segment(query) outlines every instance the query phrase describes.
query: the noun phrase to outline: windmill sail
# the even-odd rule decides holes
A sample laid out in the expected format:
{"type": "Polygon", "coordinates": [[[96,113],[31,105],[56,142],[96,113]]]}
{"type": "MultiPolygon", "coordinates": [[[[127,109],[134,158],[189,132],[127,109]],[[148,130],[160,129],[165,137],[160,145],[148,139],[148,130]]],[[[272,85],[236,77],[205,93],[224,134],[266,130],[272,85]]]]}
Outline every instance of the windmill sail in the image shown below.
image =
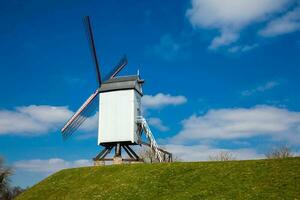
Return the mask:
{"type": "Polygon", "coordinates": [[[88,38],[90,46],[92,57],[93,60],[95,65],[96,70],[97,80],[100,88],[102,82],[100,70],[99,64],[96,52],[96,50],[92,28],[89,16],[85,16],[84,18],[84,22],[88,38]]]}
{"type": "Polygon", "coordinates": [[[127,64],[128,63],[126,55],[124,55],[124,56],[114,68],[111,72],[106,75],[104,80],[108,80],[111,79],[117,75],[127,64]]]}
{"type": "Polygon", "coordinates": [[[96,98],[99,93],[98,88],[82,105],[76,112],[69,120],[61,130],[62,133],[65,139],[66,138],[73,134],[72,133],[78,129],[81,125],[90,115],[94,110],[96,102],[96,98]]]}

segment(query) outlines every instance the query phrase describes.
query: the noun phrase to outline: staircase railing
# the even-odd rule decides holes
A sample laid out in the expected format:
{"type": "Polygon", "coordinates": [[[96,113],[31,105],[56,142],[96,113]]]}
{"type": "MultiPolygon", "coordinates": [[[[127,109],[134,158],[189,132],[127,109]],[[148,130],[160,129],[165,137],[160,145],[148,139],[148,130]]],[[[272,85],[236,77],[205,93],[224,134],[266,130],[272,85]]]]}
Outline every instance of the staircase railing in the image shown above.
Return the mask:
{"type": "Polygon", "coordinates": [[[138,116],[137,118],[137,122],[140,123],[144,131],[146,136],[149,140],[150,142],[150,146],[152,150],[153,148],[155,155],[159,161],[159,162],[163,162],[163,157],[162,153],[159,149],[158,145],[151,131],[150,127],[149,127],[147,122],[146,119],[141,116],[138,116]]]}

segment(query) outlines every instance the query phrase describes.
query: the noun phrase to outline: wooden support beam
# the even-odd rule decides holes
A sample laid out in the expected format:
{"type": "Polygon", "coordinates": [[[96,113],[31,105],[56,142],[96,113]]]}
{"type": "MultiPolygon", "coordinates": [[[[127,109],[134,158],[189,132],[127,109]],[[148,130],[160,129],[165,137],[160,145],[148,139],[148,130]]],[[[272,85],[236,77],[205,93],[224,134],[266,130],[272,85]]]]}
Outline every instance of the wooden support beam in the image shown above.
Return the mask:
{"type": "Polygon", "coordinates": [[[129,156],[130,158],[135,159],[137,159],[133,156],[135,155],[131,155],[133,154],[127,149],[125,145],[123,147],[126,152],[129,156]]]}
{"type": "Polygon", "coordinates": [[[124,145],[125,147],[126,148],[130,151],[133,156],[138,160],[140,160],[139,156],[128,146],[130,145],[124,145]]]}
{"type": "Polygon", "coordinates": [[[99,160],[103,160],[101,159],[105,158],[106,155],[110,153],[113,147],[111,146],[107,147],[106,147],[94,158],[93,159],[94,161],[99,160]]]}

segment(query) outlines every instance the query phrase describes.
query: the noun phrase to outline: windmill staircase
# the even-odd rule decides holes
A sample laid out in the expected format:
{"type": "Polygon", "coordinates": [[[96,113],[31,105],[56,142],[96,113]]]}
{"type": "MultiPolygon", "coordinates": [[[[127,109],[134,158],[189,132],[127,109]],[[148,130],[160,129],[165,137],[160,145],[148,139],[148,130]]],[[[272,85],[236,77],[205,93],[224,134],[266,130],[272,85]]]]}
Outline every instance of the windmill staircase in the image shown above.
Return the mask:
{"type": "Polygon", "coordinates": [[[140,143],[146,146],[147,146],[154,152],[155,156],[159,162],[172,162],[172,154],[160,148],[159,147],[156,141],[148,124],[146,120],[146,119],[141,116],[138,116],[137,118],[137,122],[140,126],[142,131],[144,131],[145,134],[147,139],[149,140],[149,143],[143,142],[140,143]]]}

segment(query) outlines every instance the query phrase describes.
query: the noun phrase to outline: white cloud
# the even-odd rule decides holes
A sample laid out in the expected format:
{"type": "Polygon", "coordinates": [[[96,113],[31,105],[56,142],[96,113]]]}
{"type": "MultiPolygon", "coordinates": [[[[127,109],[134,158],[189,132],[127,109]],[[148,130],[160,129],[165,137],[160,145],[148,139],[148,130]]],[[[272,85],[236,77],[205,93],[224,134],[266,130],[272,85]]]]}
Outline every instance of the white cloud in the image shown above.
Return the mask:
{"type": "Polygon", "coordinates": [[[172,96],[169,94],[157,93],[159,94],[153,95],[155,96],[149,95],[144,95],[142,99],[142,103],[143,109],[157,109],[170,105],[176,106],[179,105],[186,103],[187,101],[186,97],[179,95],[181,96],[172,96]]]}
{"type": "Polygon", "coordinates": [[[176,135],[169,140],[173,143],[182,144],[190,142],[194,143],[209,139],[217,139],[221,140],[243,138],[248,138],[260,135],[265,135],[269,136],[274,140],[287,141],[291,143],[300,143],[300,134],[299,130],[300,124],[300,113],[291,111],[285,109],[262,105],[260,106],[256,106],[252,108],[240,108],[224,109],[210,110],[205,115],[199,116],[193,115],[183,121],[183,129],[176,135]]]}
{"type": "Polygon", "coordinates": [[[261,86],[258,86],[258,87],[251,90],[246,90],[242,92],[242,95],[245,96],[249,96],[259,92],[264,92],[273,88],[279,85],[279,83],[275,81],[270,81],[261,86]]]}
{"type": "Polygon", "coordinates": [[[64,106],[58,106],[60,107],[55,106],[41,105],[40,106],[34,105],[18,107],[14,110],[0,110],[0,135],[7,134],[35,135],[46,133],[51,130],[53,130],[62,125],[62,124],[74,113],[64,106]]]}
{"type": "Polygon", "coordinates": [[[286,11],[287,8],[294,0],[224,0],[192,0],[192,4],[191,8],[187,10],[186,15],[192,25],[196,28],[215,29],[220,31],[221,35],[214,38],[210,46],[210,49],[215,49],[221,46],[225,46],[230,44],[238,40],[240,31],[251,24],[263,21],[269,20],[276,14],[286,11]]]}
{"type": "Polygon", "coordinates": [[[170,128],[163,124],[163,122],[158,118],[149,118],[148,121],[149,125],[154,127],[158,129],[159,130],[165,132],[163,131],[168,131],[169,129],[170,128]]]}
{"type": "Polygon", "coordinates": [[[168,61],[176,57],[177,56],[181,48],[181,45],[175,41],[171,35],[167,34],[165,35],[164,35],[160,38],[160,42],[153,47],[153,49],[150,49],[154,51],[152,52],[159,56],[168,61]]]}
{"type": "Polygon", "coordinates": [[[239,36],[239,34],[235,32],[227,30],[222,30],[221,33],[221,35],[214,38],[211,43],[209,47],[209,49],[216,49],[220,47],[221,46],[225,46],[230,44],[238,40],[239,36]]]}
{"type": "MultiPolygon", "coordinates": [[[[32,136],[40,135],[48,133],[50,131],[56,131],[61,128],[74,113],[73,111],[69,110],[67,106],[60,106],[38,105],[32,105],[19,107],[13,110],[0,110],[0,135],[13,134],[17,135],[32,136]]],[[[98,112],[96,114],[86,120],[79,129],[80,130],[86,132],[94,130],[97,130],[98,124],[98,112]]]]}
{"type": "Polygon", "coordinates": [[[245,149],[229,149],[217,148],[209,146],[203,145],[194,145],[186,146],[188,145],[167,144],[165,146],[168,151],[172,152],[173,156],[177,157],[185,161],[207,161],[210,155],[215,155],[222,151],[227,151],[232,153],[238,160],[259,159],[264,157],[264,155],[258,153],[253,149],[243,148],[245,149]]]}
{"type": "Polygon", "coordinates": [[[266,27],[259,32],[260,34],[261,35],[265,37],[271,37],[275,36],[289,33],[294,32],[300,30],[300,5],[293,10],[288,12],[284,15],[280,17],[275,19],[268,23],[266,27]]]}
{"type": "Polygon", "coordinates": [[[260,45],[257,44],[253,44],[249,45],[240,45],[234,46],[228,49],[229,52],[231,53],[235,53],[239,52],[244,53],[242,52],[247,52],[256,48],[260,45]]]}
{"type": "Polygon", "coordinates": [[[60,170],[68,168],[72,168],[86,166],[91,166],[93,161],[84,159],[72,161],[68,161],[58,158],[50,158],[52,159],[40,160],[42,159],[24,160],[18,161],[14,163],[14,167],[18,170],[41,173],[53,173],[60,170]]]}

